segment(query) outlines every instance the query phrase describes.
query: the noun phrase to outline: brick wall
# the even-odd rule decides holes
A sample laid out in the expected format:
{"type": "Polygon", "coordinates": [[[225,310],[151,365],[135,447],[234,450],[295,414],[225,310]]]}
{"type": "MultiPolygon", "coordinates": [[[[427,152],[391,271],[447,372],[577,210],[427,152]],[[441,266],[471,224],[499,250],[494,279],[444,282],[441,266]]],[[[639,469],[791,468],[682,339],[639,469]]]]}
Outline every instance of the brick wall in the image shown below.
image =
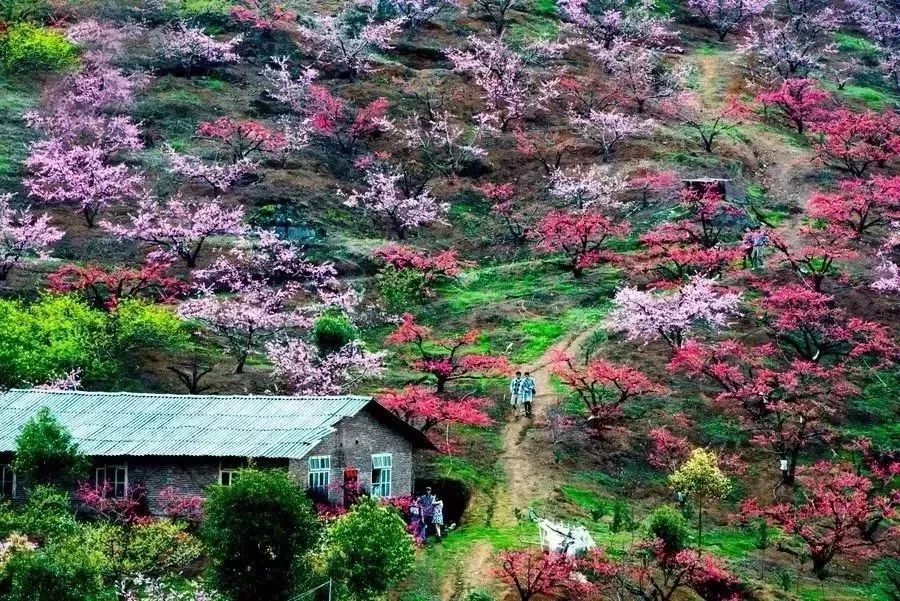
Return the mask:
{"type": "MultiPolygon", "coordinates": [[[[354,416],[339,423],[336,432],[324,440],[311,451],[308,456],[327,455],[331,457],[331,475],[332,489],[330,497],[333,502],[342,501],[340,491],[337,487],[343,480],[343,471],[345,467],[352,467],[359,470],[358,483],[366,491],[371,490],[372,470],[372,455],[377,454],[388,453],[392,454],[392,496],[408,495],[412,493],[413,479],[413,449],[410,442],[391,428],[374,417],[369,411],[365,410],[354,416]]],[[[291,460],[289,469],[302,485],[308,482],[308,459],[301,460],[291,460]]]]}

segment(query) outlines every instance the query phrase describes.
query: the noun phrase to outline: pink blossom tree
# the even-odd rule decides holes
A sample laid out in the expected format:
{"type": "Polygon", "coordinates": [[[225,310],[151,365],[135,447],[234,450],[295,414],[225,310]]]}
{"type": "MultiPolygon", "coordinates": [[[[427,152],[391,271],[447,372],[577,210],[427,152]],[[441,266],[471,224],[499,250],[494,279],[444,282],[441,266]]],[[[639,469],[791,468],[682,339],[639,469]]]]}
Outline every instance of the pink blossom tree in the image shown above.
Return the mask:
{"type": "Polygon", "coordinates": [[[98,213],[110,204],[120,203],[137,197],[144,182],[143,176],[124,165],[111,165],[104,160],[105,152],[100,146],[68,146],[56,138],[33,143],[25,165],[32,174],[23,182],[30,196],[48,204],[74,205],[83,215],[88,227],[94,227],[98,213]]]}
{"type": "Polygon", "coordinates": [[[566,261],[561,265],[575,277],[579,277],[588,269],[617,260],[617,254],[606,246],[611,239],[625,235],[631,230],[628,222],[611,219],[598,212],[580,212],[550,211],[536,226],[535,235],[536,239],[535,250],[547,254],[562,253],[566,261]]]}
{"type": "Polygon", "coordinates": [[[314,346],[299,338],[291,338],[283,341],[272,341],[265,346],[269,360],[274,364],[276,375],[285,380],[292,391],[302,395],[331,395],[344,394],[361,380],[382,375],[385,352],[371,352],[366,350],[364,344],[357,340],[349,342],[333,352],[323,353],[314,346]]]}
{"type": "Polygon", "coordinates": [[[513,124],[518,124],[529,115],[549,110],[551,102],[559,96],[558,78],[545,79],[539,77],[527,68],[540,60],[558,55],[562,48],[556,44],[532,46],[525,55],[520,55],[501,39],[495,38],[486,40],[470,36],[468,40],[469,47],[465,50],[449,49],[444,52],[453,63],[455,71],[468,74],[482,91],[483,107],[481,112],[474,117],[483,127],[506,130],[513,124]]]}
{"type": "Polygon", "coordinates": [[[832,96],[826,91],[821,89],[814,80],[807,78],[795,78],[783,81],[779,88],[759,94],[756,99],[765,107],[767,111],[771,108],[777,110],[783,118],[794,126],[799,134],[804,134],[808,125],[832,118],[827,108],[832,96]]]}
{"type": "Polygon", "coordinates": [[[649,430],[648,435],[651,445],[647,458],[650,465],[659,469],[672,472],[688,458],[692,447],[686,438],[675,436],[667,427],[657,427],[649,430]]]}
{"type": "Polygon", "coordinates": [[[662,44],[671,34],[667,28],[667,22],[654,15],[654,5],[652,0],[641,0],[634,2],[627,0],[563,0],[558,4],[563,13],[571,22],[576,35],[581,35],[593,52],[598,54],[612,49],[615,45],[620,43],[650,46],[662,44]]]}
{"type": "Polygon", "coordinates": [[[664,55],[657,50],[627,45],[623,45],[615,48],[602,58],[602,62],[611,75],[616,85],[616,96],[633,104],[639,113],[644,113],[651,103],[656,103],[675,96],[684,87],[684,83],[690,71],[688,67],[683,65],[672,66],[664,60],[664,55]]]}
{"type": "Polygon", "coordinates": [[[386,14],[392,17],[399,17],[403,19],[403,25],[412,36],[418,33],[423,26],[433,21],[442,14],[453,9],[462,7],[460,0],[366,0],[371,10],[381,14],[386,14]]]}
{"type": "Polygon", "coordinates": [[[697,12],[716,33],[720,41],[724,41],[728,34],[740,28],[760,15],[772,4],[775,0],[687,0],[688,7],[697,12]]]}
{"type": "Polygon", "coordinates": [[[422,386],[410,385],[398,390],[390,390],[378,396],[377,402],[426,434],[443,425],[460,424],[485,427],[493,423],[485,411],[490,402],[486,399],[467,395],[461,398],[453,398],[446,395],[441,396],[422,386]]]}
{"type": "Polygon", "coordinates": [[[578,166],[568,169],[558,169],[551,174],[550,181],[550,194],[556,199],[562,202],[568,208],[574,208],[578,210],[618,208],[622,206],[621,195],[627,187],[625,181],[617,176],[595,166],[588,168],[578,166]]]}
{"type": "Polygon", "coordinates": [[[838,274],[838,266],[844,261],[857,257],[859,253],[849,245],[849,238],[845,230],[832,226],[821,227],[803,226],[798,228],[799,238],[798,243],[790,243],[781,237],[772,233],[768,234],[769,244],[780,253],[786,263],[798,277],[809,283],[815,292],[821,292],[827,279],[838,274]]]}
{"type": "Polygon", "coordinates": [[[629,176],[627,182],[629,190],[638,195],[639,205],[643,208],[649,206],[651,202],[672,200],[676,198],[678,193],[682,188],[682,181],[674,171],[660,171],[649,169],[651,170],[641,170],[629,176]]]}
{"type": "Polygon", "coordinates": [[[566,590],[570,580],[570,575],[573,571],[572,560],[564,553],[553,552],[547,555],[537,550],[508,550],[500,553],[496,573],[505,583],[513,589],[520,601],[530,601],[535,598],[553,597],[566,590]]]}
{"type": "Polygon", "coordinates": [[[502,37],[509,19],[511,11],[524,10],[524,4],[522,0],[474,0],[470,7],[471,12],[490,23],[493,33],[496,38],[502,37]]]}
{"type": "Polygon", "coordinates": [[[0,281],[5,281],[10,271],[22,261],[31,258],[41,260],[49,258],[49,248],[64,236],[64,232],[52,226],[50,218],[47,214],[35,215],[28,208],[16,209],[12,208],[12,194],[0,194],[0,281]]]}
{"type": "Polygon", "coordinates": [[[738,315],[741,298],[739,294],[730,292],[720,292],[712,279],[695,276],[674,292],[641,291],[630,287],[620,288],[613,300],[613,308],[606,322],[612,329],[625,332],[629,340],[641,340],[648,342],[662,338],[674,349],[681,347],[697,330],[700,324],[713,330],[727,327],[730,317],[738,315]]]}
{"type": "Polygon", "coordinates": [[[237,21],[265,34],[269,33],[277,29],[287,29],[293,26],[297,19],[297,12],[287,9],[285,5],[272,0],[242,0],[231,8],[231,15],[237,21]]]}
{"type": "Polygon", "coordinates": [[[818,159],[826,166],[846,171],[857,177],[863,177],[872,166],[884,166],[887,162],[900,156],[900,117],[889,112],[881,113],[870,111],[855,113],[845,108],[830,113],[829,117],[813,124],[812,129],[821,136],[818,142],[818,159]]]}
{"type": "Polygon", "coordinates": [[[475,266],[475,262],[462,260],[458,256],[457,251],[452,249],[430,253],[396,243],[389,243],[376,249],[373,254],[374,258],[397,269],[411,269],[420,273],[427,286],[443,280],[451,280],[457,278],[465,268],[471,268],[475,266]]]}
{"type": "Polygon", "coordinates": [[[463,167],[487,156],[487,151],[478,144],[482,129],[463,126],[455,122],[450,112],[445,110],[432,110],[420,115],[414,115],[405,121],[397,123],[385,122],[386,131],[398,136],[412,156],[406,162],[408,168],[410,162],[415,161],[419,166],[423,178],[429,178],[434,175],[452,175],[463,167]]]}
{"type": "Polygon", "coordinates": [[[105,268],[94,264],[79,265],[66,264],[47,276],[50,291],[61,294],[76,293],[81,295],[94,306],[114,312],[123,299],[146,299],[152,302],[170,302],[188,290],[187,283],[170,274],[171,262],[149,260],[138,268],[122,267],[105,268]]]}
{"type": "Polygon", "coordinates": [[[345,205],[352,207],[357,207],[381,220],[394,235],[401,240],[406,238],[410,231],[433,222],[440,222],[442,217],[449,209],[449,205],[433,198],[427,189],[404,189],[404,174],[396,170],[371,168],[365,172],[365,189],[355,190],[345,197],[345,205]]]}
{"type": "Polygon", "coordinates": [[[165,30],[162,34],[158,50],[160,58],[173,63],[184,71],[188,77],[198,70],[205,71],[221,65],[237,63],[240,59],[235,48],[241,43],[243,38],[239,35],[225,41],[218,41],[206,34],[202,28],[191,27],[185,23],[179,23],[165,30]]]}
{"type": "Polygon", "coordinates": [[[139,202],[138,211],[130,216],[130,222],[126,224],[102,223],[105,229],[122,239],[141,241],[155,247],[160,256],[173,255],[181,258],[190,269],[194,267],[207,239],[213,236],[238,236],[246,233],[243,207],[228,208],[218,200],[196,200],[177,195],[166,201],[147,196],[139,202]]]}
{"type": "Polygon", "coordinates": [[[652,120],[610,111],[598,111],[592,109],[583,115],[573,114],[571,118],[571,124],[580,131],[582,135],[593,141],[601,147],[603,162],[609,162],[615,151],[623,141],[642,137],[647,135],[653,130],[654,124],[652,120]]]}
{"type": "Polygon", "coordinates": [[[82,48],[88,61],[93,63],[106,62],[119,58],[123,53],[129,40],[133,39],[142,33],[142,28],[134,24],[121,25],[111,22],[92,19],[85,19],[73,24],[66,29],[66,38],[82,48]]]}
{"type": "Polygon", "coordinates": [[[232,165],[247,160],[252,153],[276,153],[284,150],[288,147],[288,142],[284,134],[270,129],[260,122],[252,120],[236,120],[230,117],[222,117],[213,121],[200,123],[196,129],[196,133],[198,137],[214,141],[222,147],[230,157],[232,165]]]}
{"type": "Polygon", "coordinates": [[[900,223],[892,223],[893,232],[886,240],[877,253],[877,258],[879,262],[876,268],[878,278],[871,284],[871,288],[881,292],[900,292],[900,266],[896,261],[891,259],[897,248],[900,247],[900,223]]]}
{"type": "Polygon", "coordinates": [[[900,34],[900,11],[892,0],[851,0],[849,4],[853,11],[854,19],[858,25],[876,44],[881,52],[881,68],[887,78],[893,83],[894,87],[900,89],[900,34]]]}
{"type": "Polygon", "coordinates": [[[167,172],[186,178],[203,182],[208,185],[216,191],[225,192],[256,170],[256,164],[247,159],[241,159],[234,163],[226,164],[207,161],[198,156],[175,151],[170,145],[164,151],[168,163],[167,172]]]}
{"type": "Polygon", "coordinates": [[[357,25],[352,18],[349,11],[345,11],[335,16],[312,16],[310,25],[302,25],[299,29],[301,43],[305,50],[314,56],[318,67],[335,72],[343,76],[354,77],[358,74],[372,69],[375,52],[393,49],[393,41],[401,32],[404,22],[402,17],[379,23],[370,18],[364,25],[357,25]]]}

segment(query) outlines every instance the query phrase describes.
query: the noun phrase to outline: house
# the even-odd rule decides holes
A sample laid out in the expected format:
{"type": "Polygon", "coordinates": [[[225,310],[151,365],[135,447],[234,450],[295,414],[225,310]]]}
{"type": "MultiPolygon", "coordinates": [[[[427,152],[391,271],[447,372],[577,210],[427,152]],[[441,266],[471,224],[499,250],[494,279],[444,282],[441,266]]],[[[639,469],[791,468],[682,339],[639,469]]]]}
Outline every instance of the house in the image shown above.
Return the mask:
{"type": "Polygon", "coordinates": [[[209,484],[231,485],[237,471],[251,459],[258,467],[286,468],[316,496],[341,503],[344,483],[380,497],[412,494],[414,452],[434,448],[422,433],[365,396],[215,396],[13,389],[0,397],[0,495],[15,499],[23,498],[28,484],[18,479],[9,466],[21,427],[44,406],[67,428],[92,465],[90,483],[109,487],[112,495],[124,495],[130,485],[144,485],[151,511],[160,513],[159,492],[171,486],[184,494],[201,494],[209,484]]]}

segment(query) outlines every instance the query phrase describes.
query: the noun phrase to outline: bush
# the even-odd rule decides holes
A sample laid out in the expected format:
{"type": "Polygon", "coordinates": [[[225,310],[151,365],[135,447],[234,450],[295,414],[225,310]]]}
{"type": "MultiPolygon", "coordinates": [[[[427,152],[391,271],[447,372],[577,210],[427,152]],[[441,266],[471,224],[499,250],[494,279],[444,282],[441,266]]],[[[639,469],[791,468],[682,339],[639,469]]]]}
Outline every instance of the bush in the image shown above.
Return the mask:
{"type": "Polygon", "coordinates": [[[87,551],[56,547],[50,547],[15,555],[8,564],[6,570],[11,590],[5,599],[13,601],[115,601],[115,591],[103,585],[102,571],[97,569],[97,564],[87,556],[87,551]]]}
{"type": "Polygon", "coordinates": [[[649,520],[648,529],[650,536],[662,540],[666,551],[673,553],[685,549],[688,545],[690,534],[690,528],[687,521],[678,509],[668,505],[657,507],[651,515],[649,520]]]}
{"type": "Polygon", "coordinates": [[[398,269],[392,266],[387,266],[379,272],[376,278],[378,289],[384,308],[392,313],[401,314],[422,303],[425,297],[425,279],[421,273],[412,269],[398,269]]]}
{"type": "Polygon", "coordinates": [[[495,601],[495,596],[488,591],[480,590],[476,590],[469,593],[466,598],[466,601],[495,601]]]}
{"type": "Polygon", "coordinates": [[[246,469],[240,471],[231,486],[213,486],[208,489],[204,521],[201,531],[205,547],[210,559],[209,576],[214,587],[233,601],[280,600],[288,598],[293,584],[292,572],[298,559],[316,544],[319,533],[318,520],[311,501],[285,471],[246,469]]]}
{"type": "Polygon", "coordinates": [[[159,520],[134,527],[130,533],[123,563],[125,573],[137,573],[149,576],[161,576],[173,573],[182,573],[198,560],[202,553],[202,545],[196,537],[186,532],[186,525],[165,520],[159,520]]]}
{"type": "Polygon", "coordinates": [[[231,11],[232,3],[226,0],[166,0],[164,7],[165,11],[176,19],[190,22],[196,26],[210,26],[223,27],[229,24],[231,20],[231,11]]]}
{"type": "Polygon", "coordinates": [[[342,311],[330,310],[322,315],[315,323],[314,330],[315,343],[321,355],[326,355],[339,350],[347,344],[357,339],[359,335],[358,329],[342,311]]]}
{"type": "Polygon", "coordinates": [[[613,506],[613,517],[611,525],[611,532],[616,533],[623,531],[632,531],[635,525],[630,507],[627,502],[622,499],[616,499],[613,506]]]}
{"type": "Polygon", "coordinates": [[[111,313],[91,307],[83,300],[73,295],[47,295],[28,305],[18,301],[0,300],[0,386],[26,386],[51,380],[76,369],[81,369],[84,384],[97,384],[109,388],[135,367],[135,351],[158,350],[171,351],[186,345],[188,338],[180,320],[169,309],[132,300],[122,302],[116,311],[111,313]]]}
{"type": "Polygon", "coordinates": [[[51,10],[49,2],[42,0],[0,0],[0,22],[9,23],[29,22],[36,23],[42,22],[49,14],[51,10]]]}
{"type": "Polygon", "coordinates": [[[9,27],[0,37],[0,70],[10,73],[53,71],[65,69],[77,63],[77,54],[75,46],[60,33],[24,22],[20,22],[9,27]]]}
{"type": "Polygon", "coordinates": [[[30,485],[57,485],[66,486],[72,483],[87,472],[89,464],[87,458],[81,453],[68,430],[56,419],[48,408],[42,407],[37,414],[25,423],[16,439],[16,450],[13,465],[15,472],[25,478],[30,485]]]}
{"type": "Polygon", "coordinates": [[[380,598],[411,571],[414,558],[413,541],[402,518],[394,508],[381,505],[378,501],[372,498],[366,498],[333,523],[327,534],[327,550],[329,571],[334,579],[346,588],[351,598],[364,601],[380,598]]]}
{"type": "Polygon", "coordinates": [[[6,507],[0,511],[0,533],[5,536],[13,532],[19,532],[42,541],[59,541],[71,536],[77,529],[77,522],[71,510],[69,495],[50,486],[40,485],[30,489],[27,503],[18,512],[6,507]]]}

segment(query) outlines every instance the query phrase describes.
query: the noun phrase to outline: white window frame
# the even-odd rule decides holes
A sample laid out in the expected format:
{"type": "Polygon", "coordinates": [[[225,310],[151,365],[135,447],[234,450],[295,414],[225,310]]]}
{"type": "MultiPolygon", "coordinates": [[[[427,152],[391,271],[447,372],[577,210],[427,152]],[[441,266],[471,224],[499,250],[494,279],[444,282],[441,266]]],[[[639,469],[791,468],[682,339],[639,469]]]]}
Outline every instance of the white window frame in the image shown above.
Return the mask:
{"type": "Polygon", "coordinates": [[[219,472],[219,484],[223,486],[229,486],[233,485],[236,476],[240,469],[234,468],[224,468],[220,467],[219,472]],[[223,477],[226,473],[228,476],[228,484],[225,484],[223,477]]]}
{"type": "Polygon", "coordinates": [[[392,453],[380,453],[371,455],[372,468],[371,496],[384,498],[392,496],[392,478],[393,474],[392,453]],[[382,474],[387,473],[387,482],[381,481],[376,483],[375,478],[376,469],[382,474]]]}
{"type": "Polygon", "coordinates": [[[110,482],[109,476],[111,470],[113,475],[111,493],[111,498],[123,498],[128,496],[129,486],[129,476],[128,463],[122,464],[106,465],[96,468],[95,473],[95,486],[99,489],[104,489],[106,484],[110,482]],[[119,470],[123,470],[124,474],[124,478],[122,482],[117,481],[119,470]],[[122,484],[123,490],[123,495],[117,495],[116,490],[119,484],[122,484]]]}
{"type": "Polygon", "coordinates": [[[5,498],[14,499],[16,495],[17,477],[11,465],[5,464],[0,466],[0,498],[5,498]],[[3,491],[6,487],[7,481],[11,481],[11,493],[9,497],[6,497],[3,491]]]}
{"type": "Polygon", "coordinates": [[[312,456],[308,458],[308,479],[307,484],[309,490],[320,490],[327,493],[331,484],[331,455],[321,455],[319,456],[312,456]]]}

